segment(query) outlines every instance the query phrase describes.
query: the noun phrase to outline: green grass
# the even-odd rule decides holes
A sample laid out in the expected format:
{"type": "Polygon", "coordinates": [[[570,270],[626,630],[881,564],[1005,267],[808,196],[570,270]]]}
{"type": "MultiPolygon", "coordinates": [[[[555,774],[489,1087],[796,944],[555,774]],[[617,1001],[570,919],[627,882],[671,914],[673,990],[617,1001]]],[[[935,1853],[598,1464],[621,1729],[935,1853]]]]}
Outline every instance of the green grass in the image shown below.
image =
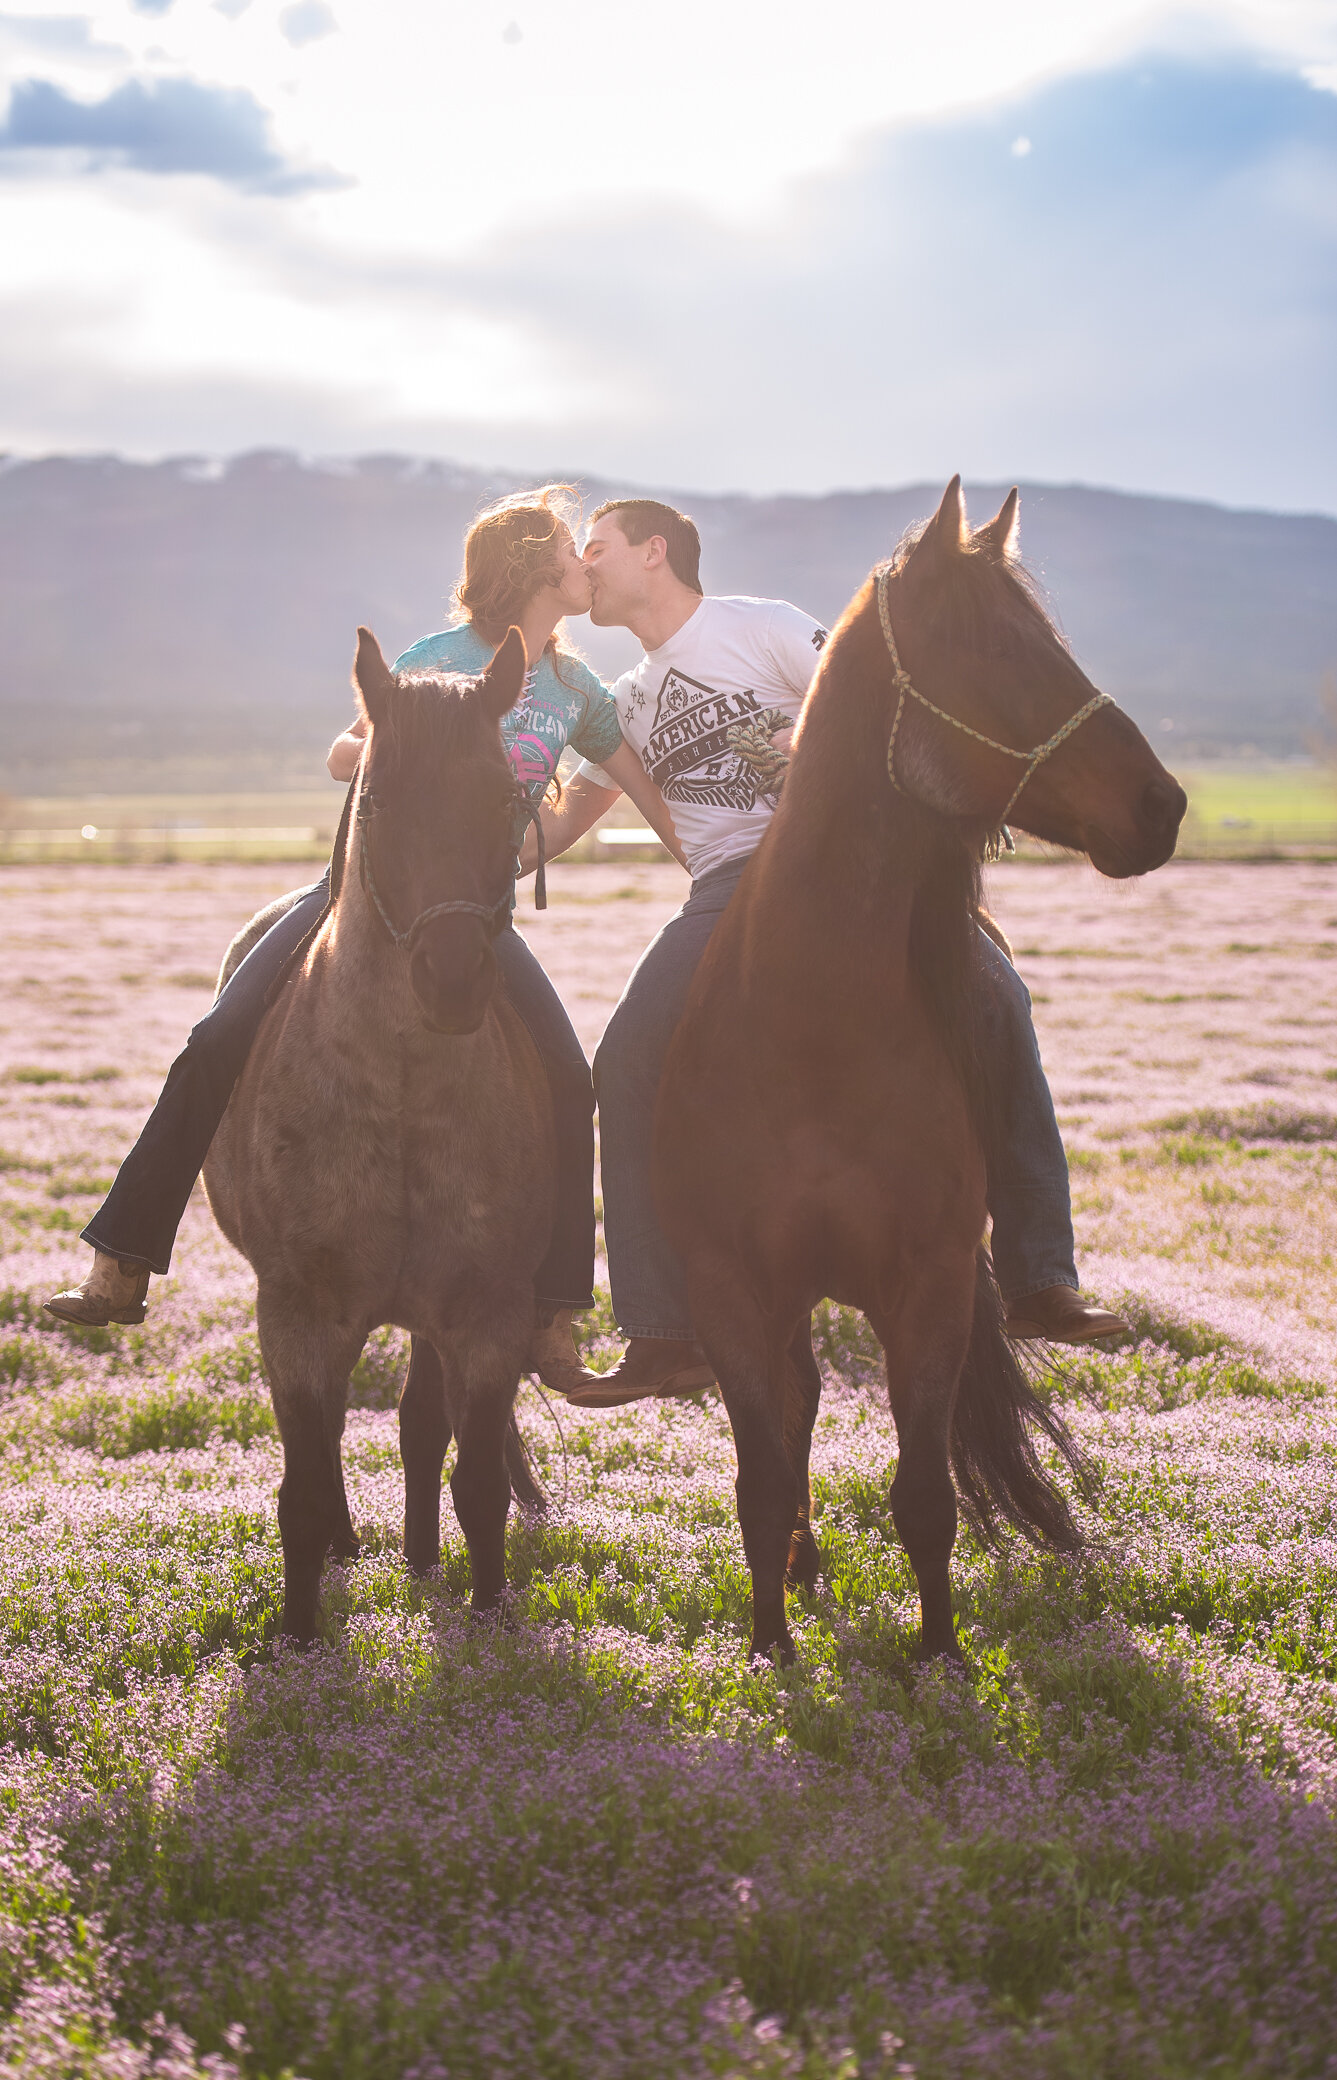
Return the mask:
{"type": "Polygon", "coordinates": [[[1178,848],[1182,857],[1201,850],[1220,857],[1243,856],[1273,846],[1337,847],[1337,772],[1310,764],[1260,760],[1199,765],[1176,774],[1188,793],[1189,807],[1178,848]]]}

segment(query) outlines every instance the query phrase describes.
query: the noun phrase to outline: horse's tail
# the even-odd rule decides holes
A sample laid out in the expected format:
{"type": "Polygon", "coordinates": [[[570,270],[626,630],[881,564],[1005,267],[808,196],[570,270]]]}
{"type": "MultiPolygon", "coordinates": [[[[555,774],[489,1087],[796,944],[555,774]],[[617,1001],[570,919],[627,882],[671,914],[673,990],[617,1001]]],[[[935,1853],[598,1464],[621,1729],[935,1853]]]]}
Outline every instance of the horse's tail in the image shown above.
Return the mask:
{"type": "Polygon", "coordinates": [[[983,1247],[977,1265],[975,1309],[970,1344],[958,1388],[949,1443],[956,1485],[968,1516],[985,1539],[994,1540],[1002,1522],[1011,1525],[1034,1543],[1045,1543],[1065,1553],[1079,1550],[1085,1542],[1059,1487],[1043,1469],[1036,1455],[1034,1432],[1041,1431],[1057,1449],[1084,1493],[1093,1486],[1093,1472],[1059,1415],[1039,1399],[1002,1328],[1003,1306],[983,1247]]]}
{"type": "Polygon", "coordinates": [[[547,1508],[548,1498],[536,1474],[513,1414],[506,1432],[504,1456],[506,1467],[515,1501],[522,1508],[542,1511],[547,1508]]]}

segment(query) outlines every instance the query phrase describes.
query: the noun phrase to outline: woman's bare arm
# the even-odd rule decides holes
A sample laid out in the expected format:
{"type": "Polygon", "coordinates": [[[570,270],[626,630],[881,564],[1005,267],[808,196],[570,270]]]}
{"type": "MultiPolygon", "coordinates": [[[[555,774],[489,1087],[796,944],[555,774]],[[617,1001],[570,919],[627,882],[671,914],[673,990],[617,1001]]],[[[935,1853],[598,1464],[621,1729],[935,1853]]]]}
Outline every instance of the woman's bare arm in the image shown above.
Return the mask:
{"type": "Polygon", "coordinates": [[[356,771],[367,729],[366,716],[359,715],[352,725],[334,740],[327,757],[327,769],[335,780],[344,783],[350,782],[356,771]]]}

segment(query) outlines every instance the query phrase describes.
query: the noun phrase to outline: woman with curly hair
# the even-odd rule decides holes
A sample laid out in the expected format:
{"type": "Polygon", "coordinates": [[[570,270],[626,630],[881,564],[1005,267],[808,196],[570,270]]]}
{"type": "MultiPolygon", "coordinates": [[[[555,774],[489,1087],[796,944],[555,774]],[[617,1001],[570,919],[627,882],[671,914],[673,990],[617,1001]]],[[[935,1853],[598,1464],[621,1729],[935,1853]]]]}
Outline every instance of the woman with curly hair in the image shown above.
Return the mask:
{"type": "MultiPolygon", "coordinates": [[[[622,736],[609,691],[563,641],[563,619],[590,609],[590,579],[574,543],[579,504],[569,486],[551,485],[500,501],[470,527],[456,598],[461,618],[410,647],[395,662],[394,670],[480,674],[511,625],[520,627],[532,663],[522,695],[500,726],[520,783],[535,803],[548,792],[567,744],[621,785],[678,858],[677,836],[661,795],[622,736]]],[[[274,920],[235,971],[173,1065],[160,1099],[101,1207],[82,1234],[95,1250],[94,1267],[82,1284],[52,1297],[45,1306],[61,1319],[92,1325],[143,1321],[149,1273],[165,1274],[185,1206],[264,1016],[270,993],[329,905],[329,874],[272,907],[274,920]]],[[[572,1313],[593,1306],[593,1095],[588,1063],[555,990],[522,937],[508,927],[494,941],[503,987],[530,1032],[548,1073],[559,1152],[553,1240],[536,1280],[540,1322],[532,1362],[547,1383],[565,1392],[583,1375],[572,1344],[572,1313]]],[[[332,745],[327,764],[335,779],[350,780],[356,770],[366,725],[361,718],[332,745]]]]}

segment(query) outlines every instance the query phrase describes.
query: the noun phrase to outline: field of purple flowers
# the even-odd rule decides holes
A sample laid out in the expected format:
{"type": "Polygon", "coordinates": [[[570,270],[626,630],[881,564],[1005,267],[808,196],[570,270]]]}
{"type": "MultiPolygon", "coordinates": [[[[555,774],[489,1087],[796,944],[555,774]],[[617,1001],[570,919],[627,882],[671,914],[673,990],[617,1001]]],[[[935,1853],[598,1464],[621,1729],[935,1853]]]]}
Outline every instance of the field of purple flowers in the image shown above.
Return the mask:
{"type": "MultiPolygon", "coordinates": [[[[284,868],[0,869],[6,1000],[0,1014],[0,2073],[106,2079],[651,2080],[713,2075],[816,2080],[1337,2074],[1337,1024],[1337,870],[1317,865],[1183,866],[1117,891],[1078,867],[1000,868],[993,899],[1017,946],[1070,1147],[1082,1269],[1091,1289],[1132,1309],[1138,1340],[1052,1383],[1103,1477],[1080,1562],[960,1542],[955,1573],[965,1675],[913,1667],[914,1588],[885,1506],[896,1450],[863,1324],[832,1309],[821,1324],[828,1385],[815,1443],[822,1583],[794,1609],[797,1667],[750,1669],[730,1436],[717,1399],[555,1419],[530,1389],[521,1418],[553,1500],[546,1518],[511,1521],[518,1624],[499,1636],[466,1621],[467,1564],[446,1496],[442,1577],[419,1585],[403,1571],[395,1402],[401,1340],[383,1332],[359,1364],[344,1456],[364,1558],[328,1572],[323,1645],[304,1657],[279,1649],[278,1452],[254,1335],[251,1278],[197,1203],[142,1331],[62,1331],[38,1302],[86,1262],[77,1235],[140,1121],[239,920],[287,882],[284,868]]],[[[676,869],[558,870],[549,915],[522,921],[592,1042],[637,952],[680,895],[676,869]]]]}

